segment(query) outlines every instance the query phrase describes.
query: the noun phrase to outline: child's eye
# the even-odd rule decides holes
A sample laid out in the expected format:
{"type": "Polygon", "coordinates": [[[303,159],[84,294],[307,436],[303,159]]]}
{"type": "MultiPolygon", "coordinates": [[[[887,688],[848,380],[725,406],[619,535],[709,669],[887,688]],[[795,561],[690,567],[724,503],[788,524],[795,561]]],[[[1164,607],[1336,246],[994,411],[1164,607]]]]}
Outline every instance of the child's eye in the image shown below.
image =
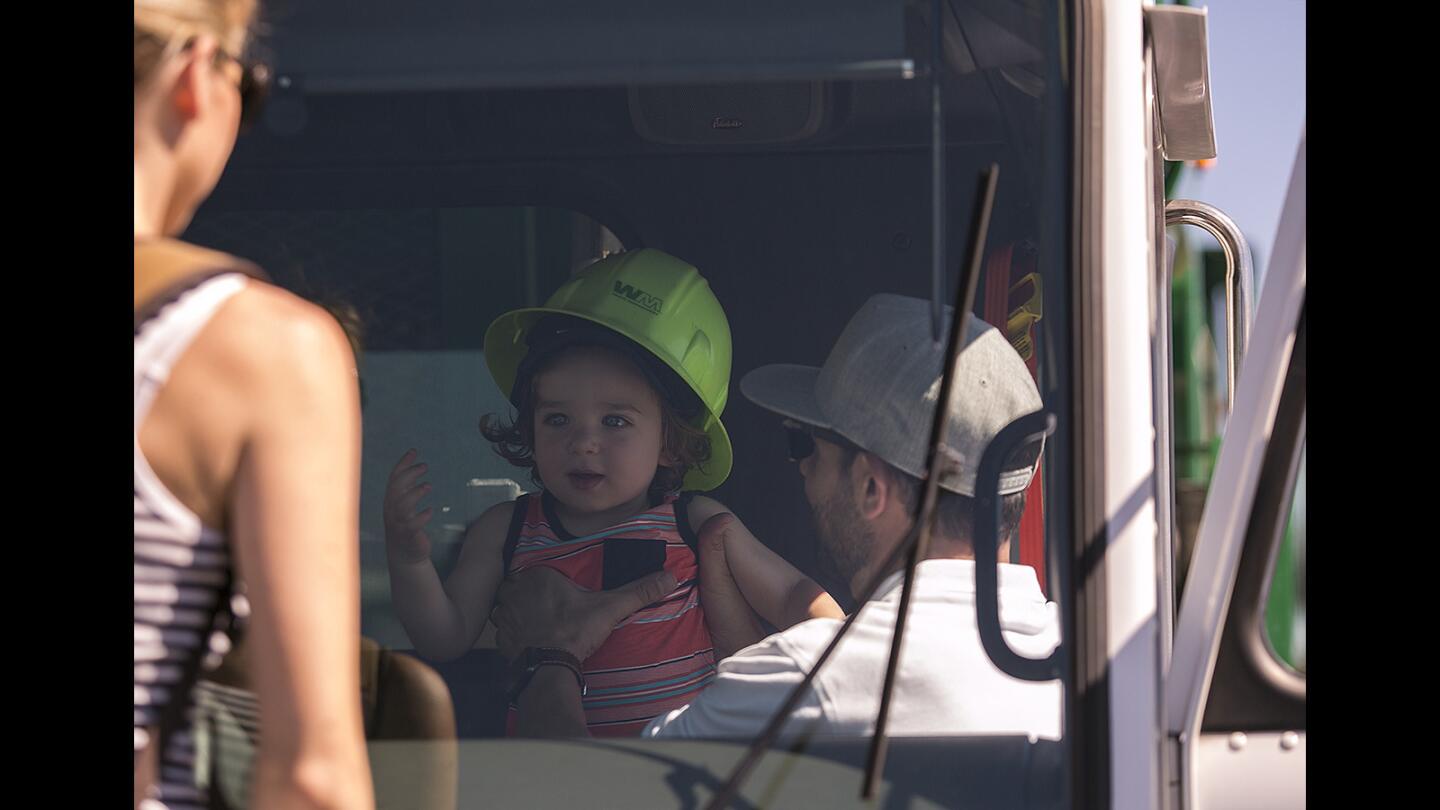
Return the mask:
{"type": "Polygon", "coordinates": [[[609,415],[603,418],[602,422],[605,426],[618,428],[628,426],[632,423],[624,417],[616,415],[609,415]]]}
{"type": "Polygon", "coordinates": [[[560,413],[551,413],[542,416],[542,424],[553,427],[557,427],[565,425],[568,421],[568,417],[564,414],[560,413]]]}

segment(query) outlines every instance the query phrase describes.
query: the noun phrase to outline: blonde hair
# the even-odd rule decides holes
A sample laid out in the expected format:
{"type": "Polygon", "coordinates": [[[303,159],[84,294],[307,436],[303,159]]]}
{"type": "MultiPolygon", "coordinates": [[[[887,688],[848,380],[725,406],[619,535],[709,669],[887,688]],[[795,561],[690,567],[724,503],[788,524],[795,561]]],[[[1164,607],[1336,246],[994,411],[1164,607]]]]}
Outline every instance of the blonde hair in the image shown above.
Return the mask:
{"type": "Polygon", "coordinates": [[[192,38],[204,34],[215,36],[221,48],[237,56],[245,50],[257,8],[257,0],[134,0],[135,84],[137,88],[152,74],[157,66],[185,46],[192,38]]]}

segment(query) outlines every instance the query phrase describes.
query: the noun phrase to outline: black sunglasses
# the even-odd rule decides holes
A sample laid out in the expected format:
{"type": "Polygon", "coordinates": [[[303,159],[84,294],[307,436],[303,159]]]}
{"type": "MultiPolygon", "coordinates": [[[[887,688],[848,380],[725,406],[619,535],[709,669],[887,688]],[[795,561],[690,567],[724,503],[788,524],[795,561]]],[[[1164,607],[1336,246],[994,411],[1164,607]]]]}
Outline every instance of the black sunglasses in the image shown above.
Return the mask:
{"type": "Polygon", "coordinates": [[[259,61],[248,62],[222,49],[216,49],[217,56],[232,61],[241,67],[242,71],[239,87],[241,106],[240,123],[243,130],[249,128],[262,114],[269,91],[271,74],[269,66],[259,61]]]}
{"type": "Polygon", "coordinates": [[[855,444],[838,433],[814,426],[787,422],[785,426],[787,439],[789,460],[797,463],[812,455],[816,450],[815,439],[822,439],[844,448],[860,449],[855,444]]]}

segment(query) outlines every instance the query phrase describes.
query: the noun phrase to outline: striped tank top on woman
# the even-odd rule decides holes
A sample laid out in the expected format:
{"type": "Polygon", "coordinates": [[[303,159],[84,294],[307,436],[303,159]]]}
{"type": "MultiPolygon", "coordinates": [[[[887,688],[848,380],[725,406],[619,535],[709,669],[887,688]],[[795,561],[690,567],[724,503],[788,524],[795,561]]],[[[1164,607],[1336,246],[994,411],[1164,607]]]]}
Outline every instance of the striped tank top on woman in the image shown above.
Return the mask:
{"type": "MultiPolygon", "coordinates": [[[[628,617],[582,665],[589,692],[582,700],[589,732],[595,736],[637,736],[653,717],[688,704],[714,679],[715,661],[713,647],[700,604],[696,539],[686,516],[691,493],[667,497],[662,503],[604,529],[581,537],[572,536],[557,519],[552,498],[547,491],[539,495],[523,495],[517,499],[505,546],[506,571],[511,574],[539,564],[554,568],[580,587],[590,590],[611,589],[663,568],[674,576],[678,585],[670,595],[628,617]]],[[[511,708],[509,720],[512,730],[516,712],[511,708]]]]}
{"type": "Polygon", "coordinates": [[[143,455],[138,435],[144,420],[174,366],[215,312],[247,283],[241,273],[225,273],[203,281],[162,306],[136,327],[134,367],[134,742],[137,765],[150,744],[159,745],[156,782],[141,806],[147,810],[205,806],[209,797],[196,779],[196,744],[191,730],[194,714],[193,685],[199,671],[216,666],[230,646],[233,621],[249,612],[243,598],[231,590],[231,555],[223,534],[205,525],[163,485],[143,455]]]}

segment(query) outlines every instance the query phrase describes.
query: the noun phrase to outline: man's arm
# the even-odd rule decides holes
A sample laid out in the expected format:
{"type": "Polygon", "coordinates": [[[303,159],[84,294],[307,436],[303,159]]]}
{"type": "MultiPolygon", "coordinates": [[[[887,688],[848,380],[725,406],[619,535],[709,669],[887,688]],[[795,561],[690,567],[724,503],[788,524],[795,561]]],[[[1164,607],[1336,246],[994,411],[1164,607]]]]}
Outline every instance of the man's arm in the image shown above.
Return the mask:
{"type": "Polygon", "coordinates": [[[516,730],[517,736],[538,738],[585,737],[588,733],[580,693],[573,673],[563,666],[550,665],[538,668],[516,702],[518,714],[516,730]]]}
{"type": "MultiPolygon", "coordinates": [[[[620,621],[647,605],[665,598],[678,587],[673,575],[662,571],[609,591],[583,591],[554,569],[538,566],[513,575],[501,584],[493,617],[497,627],[497,645],[505,659],[515,661],[527,647],[544,647],[564,650],[582,662],[601,646],[620,621]]],[[[572,672],[563,666],[540,666],[517,699],[519,735],[538,737],[588,737],[578,684],[572,672]]]]}

